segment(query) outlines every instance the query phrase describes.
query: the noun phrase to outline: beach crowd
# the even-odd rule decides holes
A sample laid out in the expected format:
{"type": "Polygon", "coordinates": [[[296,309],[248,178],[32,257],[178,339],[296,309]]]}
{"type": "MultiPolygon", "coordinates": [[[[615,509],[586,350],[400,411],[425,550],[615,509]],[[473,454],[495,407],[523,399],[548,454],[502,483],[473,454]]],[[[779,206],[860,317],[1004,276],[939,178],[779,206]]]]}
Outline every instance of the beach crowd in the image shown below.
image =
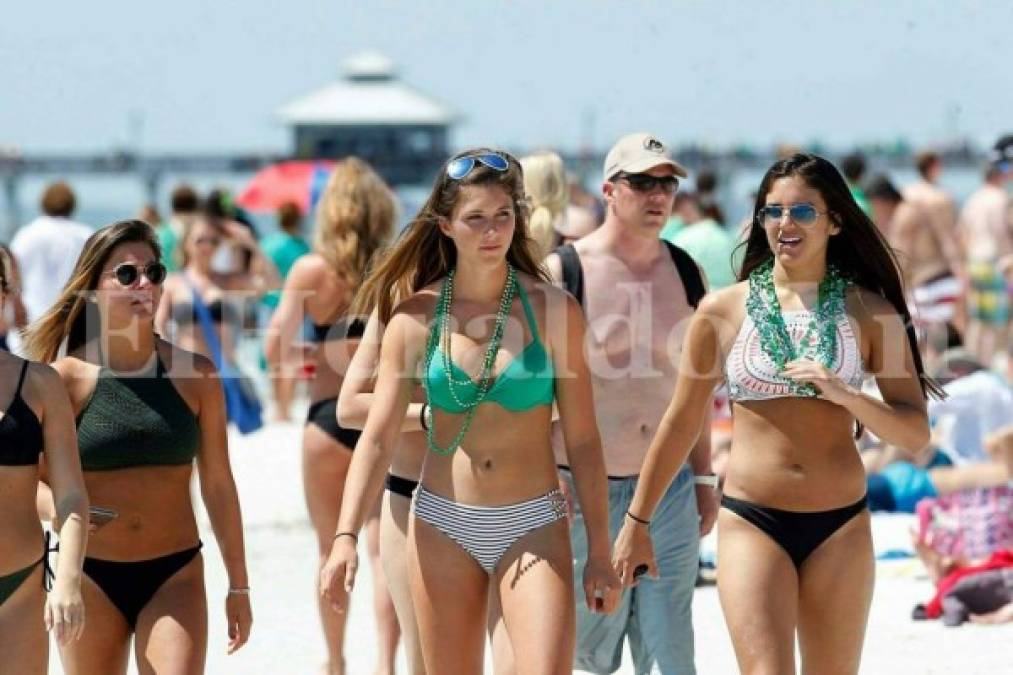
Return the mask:
{"type": "Polygon", "coordinates": [[[363,561],[372,571],[379,657],[375,673],[392,673],[399,647],[412,674],[481,674],[488,643],[497,674],[615,673],[627,648],[637,673],[695,673],[692,593],[713,578],[741,673],[858,673],[876,573],[872,512],[914,513],[911,546],[932,581],[912,620],[1013,623],[1013,134],[991,146],[979,187],[960,205],[944,187],[945,158],[927,149],[914,160],[918,180],[902,186],[886,173],[870,175],[861,153],[829,159],[788,150],[765,171],[744,222],[728,222],[719,201],[721,174],[708,167],[686,168],[660,136],[631,132],[611,147],[593,190],[575,179],[552,151],[518,157],[483,146],[455,153],[440,168],[425,201],[401,229],[398,197],[371,165],[355,156],[337,161],[308,204],[278,198],[275,229],[268,233],[228,190],[175,186],[164,219],[155,204],[112,224],[77,223],[75,190],[62,180],[44,188],[38,218],[20,227],[0,255],[0,674],[48,673],[51,637],[64,671],[74,675],[142,673],[202,673],[206,664],[209,604],[194,499],[204,504],[230,585],[224,601],[230,653],[257,637],[241,510],[228,447],[228,425],[245,434],[291,418],[299,400],[309,403],[301,438],[304,494],[319,561],[316,600],[327,659],[321,673],[344,674],[349,597],[363,561]],[[700,558],[700,539],[717,527],[717,564],[700,558]]]}

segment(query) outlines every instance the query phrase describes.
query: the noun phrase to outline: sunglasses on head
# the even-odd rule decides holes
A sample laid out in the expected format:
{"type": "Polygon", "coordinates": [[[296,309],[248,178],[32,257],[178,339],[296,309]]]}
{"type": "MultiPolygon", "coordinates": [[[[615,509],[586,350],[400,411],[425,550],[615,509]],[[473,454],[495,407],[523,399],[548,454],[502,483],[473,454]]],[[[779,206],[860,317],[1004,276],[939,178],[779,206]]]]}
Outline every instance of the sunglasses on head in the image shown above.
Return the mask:
{"type": "Polygon", "coordinates": [[[454,159],[447,166],[446,172],[449,178],[456,180],[460,180],[469,175],[478,163],[499,172],[504,172],[508,170],[509,166],[509,162],[504,155],[497,153],[481,153],[483,154],[468,155],[454,159]]]}
{"type": "Polygon", "coordinates": [[[123,263],[115,267],[112,273],[120,284],[126,287],[133,285],[142,273],[152,285],[159,285],[165,280],[167,272],[166,267],[162,264],[158,262],[150,262],[142,268],[133,263],[123,263]]]}
{"type": "Polygon", "coordinates": [[[620,172],[615,179],[623,179],[634,191],[647,193],[652,191],[659,186],[665,194],[672,194],[676,192],[679,184],[678,178],[674,176],[654,176],[649,174],[620,172]]]}
{"type": "Polygon", "coordinates": [[[777,204],[767,205],[760,209],[758,215],[761,221],[769,224],[780,223],[786,212],[794,223],[803,226],[811,225],[817,220],[819,216],[827,212],[819,212],[814,205],[809,203],[800,203],[787,206],[777,204]]]}

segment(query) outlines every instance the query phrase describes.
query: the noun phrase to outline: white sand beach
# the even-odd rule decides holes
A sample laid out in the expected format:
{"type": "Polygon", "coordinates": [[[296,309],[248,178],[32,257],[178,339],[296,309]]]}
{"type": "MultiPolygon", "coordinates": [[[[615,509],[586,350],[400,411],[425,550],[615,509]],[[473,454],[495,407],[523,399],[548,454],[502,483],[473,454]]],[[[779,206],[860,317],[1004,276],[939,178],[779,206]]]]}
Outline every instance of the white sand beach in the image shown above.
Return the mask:
{"type": "MultiPolygon", "coordinates": [[[[317,567],[314,539],[303,503],[300,467],[300,425],[273,425],[245,438],[234,433],[230,436],[232,460],[243,507],[255,622],[250,642],[238,653],[228,657],[222,601],[227,582],[214,539],[204,515],[200,516],[211,614],[207,673],[214,675],[317,675],[325,658],[313,594],[317,567]]],[[[979,675],[1013,672],[1013,625],[992,628],[969,625],[948,629],[939,622],[914,622],[909,619],[912,605],[930,599],[933,589],[914,558],[878,562],[877,584],[861,672],[876,675],[979,675]]],[[[699,675],[726,675],[738,672],[714,587],[704,587],[696,591],[694,610],[696,661],[699,675]]],[[[346,641],[348,672],[355,675],[372,673],[377,653],[369,591],[372,583],[368,565],[361,566],[346,641]]],[[[877,551],[906,547],[908,519],[900,515],[874,518],[877,551]]],[[[62,672],[54,649],[50,673],[62,672]]],[[[635,673],[627,658],[619,672],[625,675],[635,673]]]]}

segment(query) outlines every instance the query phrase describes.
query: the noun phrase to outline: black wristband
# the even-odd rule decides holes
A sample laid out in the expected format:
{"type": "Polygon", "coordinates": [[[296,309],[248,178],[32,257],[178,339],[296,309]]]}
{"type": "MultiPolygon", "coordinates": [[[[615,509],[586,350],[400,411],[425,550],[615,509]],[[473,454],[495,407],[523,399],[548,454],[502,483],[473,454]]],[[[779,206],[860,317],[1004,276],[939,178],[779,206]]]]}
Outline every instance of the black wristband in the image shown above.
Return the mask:
{"type": "Polygon", "coordinates": [[[419,419],[421,428],[427,431],[429,430],[426,419],[427,415],[426,414],[427,408],[430,406],[426,403],[422,403],[420,410],[419,419]]]}
{"type": "Polygon", "coordinates": [[[641,524],[650,526],[650,521],[638,517],[634,515],[627,509],[626,515],[635,522],[641,524]]]}
{"type": "Polygon", "coordinates": [[[335,534],[334,539],[335,540],[343,536],[350,537],[353,541],[353,543],[357,544],[357,535],[352,532],[339,532],[335,534]]]}

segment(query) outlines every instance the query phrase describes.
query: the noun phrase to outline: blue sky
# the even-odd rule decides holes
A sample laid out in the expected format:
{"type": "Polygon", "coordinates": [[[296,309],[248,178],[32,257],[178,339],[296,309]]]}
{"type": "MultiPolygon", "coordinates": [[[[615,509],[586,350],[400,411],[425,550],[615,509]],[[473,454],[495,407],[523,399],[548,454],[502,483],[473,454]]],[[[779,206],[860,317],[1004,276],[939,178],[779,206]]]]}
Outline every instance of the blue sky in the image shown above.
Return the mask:
{"type": "Polygon", "coordinates": [[[1013,3],[1002,1],[785,2],[513,1],[501,2],[263,0],[81,3],[61,0],[47,3],[7,2],[0,23],[0,145],[30,150],[92,150],[134,144],[145,150],[286,150],[289,135],[272,117],[277,107],[338,77],[340,60],[366,47],[395,58],[405,80],[455,107],[465,118],[454,137],[455,145],[486,143],[521,149],[546,146],[574,149],[587,140],[602,148],[623,132],[647,128],[677,143],[695,141],[719,145],[819,139],[838,145],[904,136],[918,145],[965,134],[984,144],[1013,125],[1013,3]]]}

